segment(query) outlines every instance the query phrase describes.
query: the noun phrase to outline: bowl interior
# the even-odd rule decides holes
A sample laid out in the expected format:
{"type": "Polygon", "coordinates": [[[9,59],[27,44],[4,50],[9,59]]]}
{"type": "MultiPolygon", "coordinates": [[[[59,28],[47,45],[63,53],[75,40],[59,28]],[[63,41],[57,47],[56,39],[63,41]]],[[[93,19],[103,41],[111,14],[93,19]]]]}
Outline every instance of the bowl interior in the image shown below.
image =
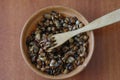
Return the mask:
{"type": "Polygon", "coordinates": [[[74,10],[69,8],[58,6],[53,6],[45,8],[44,8],[40,10],[31,16],[26,23],[23,28],[21,35],[20,45],[22,46],[20,46],[22,53],[22,54],[26,63],[27,63],[32,70],[41,76],[51,79],[62,79],[66,78],[71,77],[76,74],[82,71],[86,66],[91,58],[92,54],[93,54],[94,44],[94,39],[93,32],[91,31],[86,33],[89,35],[89,51],[88,55],[83,64],[79,66],[74,70],[71,72],[67,74],[63,74],[56,76],[51,76],[43,73],[38,70],[37,69],[31,62],[29,57],[28,56],[26,44],[26,39],[28,35],[30,35],[33,30],[35,30],[35,26],[36,22],[37,22],[41,19],[42,15],[53,10],[57,11],[57,12],[65,14],[67,16],[75,16],[85,25],[89,24],[88,23],[88,22],[81,14],[74,10]]]}

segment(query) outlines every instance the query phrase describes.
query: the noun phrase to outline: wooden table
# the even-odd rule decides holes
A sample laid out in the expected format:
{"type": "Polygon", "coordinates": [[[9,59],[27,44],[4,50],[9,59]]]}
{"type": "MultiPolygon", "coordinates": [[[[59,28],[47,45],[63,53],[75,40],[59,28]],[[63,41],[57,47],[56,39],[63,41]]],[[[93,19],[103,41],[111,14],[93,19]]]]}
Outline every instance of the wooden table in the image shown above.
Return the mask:
{"type": "MultiPolygon", "coordinates": [[[[21,30],[22,29],[25,22],[33,13],[42,8],[47,6],[56,5],[60,5],[70,7],[78,11],[84,15],[88,20],[90,22],[95,19],[103,15],[116,9],[120,8],[120,0],[0,0],[0,80],[48,80],[39,76],[35,73],[28,67],[24,61],[20,51],[19,43],[21,30]]],[[[120,80],[120,22],[113,24],[108,27],[100,29],[94,31],[95,39],[95,48],[93,56],[90,62],[84,71],[73,77],[65,80],[120,80]]]]}

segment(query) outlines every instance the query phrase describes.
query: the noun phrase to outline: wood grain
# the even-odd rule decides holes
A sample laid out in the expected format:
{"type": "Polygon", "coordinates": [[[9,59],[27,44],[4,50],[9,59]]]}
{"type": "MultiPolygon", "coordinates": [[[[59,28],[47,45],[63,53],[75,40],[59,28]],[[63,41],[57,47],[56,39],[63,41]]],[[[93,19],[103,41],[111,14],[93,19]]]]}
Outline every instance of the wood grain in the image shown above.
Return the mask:
{"type": "MultiPolygon", "coordinates": [[[[0,0],[0,80],[48,80],[36,74],[30,69],[29,68],[24,61],[21,54],[19,44],[21,30],[26,20],[36,11],[44,7],[54,5],[61,5],[73,8],[83,14],[90,22],[95,19],[103,15],[116,9],[120,8],[120,0],[0,0]]],[[[100,29],[94,31],[95,37],[95,48],[93,56],[90,62],[84,71],[77,75],[71,78],[67,79],[68,80],[115,80],[119,80],[120,78],[120,30],[120,22],[113,24],[108,27],[100,29]]]]}

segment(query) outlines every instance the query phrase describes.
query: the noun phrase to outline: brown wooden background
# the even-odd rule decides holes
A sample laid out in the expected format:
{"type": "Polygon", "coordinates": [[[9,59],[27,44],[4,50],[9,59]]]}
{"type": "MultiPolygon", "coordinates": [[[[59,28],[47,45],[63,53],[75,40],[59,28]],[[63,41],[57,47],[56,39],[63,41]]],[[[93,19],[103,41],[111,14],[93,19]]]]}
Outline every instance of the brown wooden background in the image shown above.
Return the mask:
{"type": "MultiPolygon", "coordinates": [[[[90,22],[95,19],[103,15],[116,9],[120,8],[120,0],[0,0],[0,80],[48,80],[39,76],[30,69],[26,64],[23,59],[21,55],[19,44],[21,30],[26,20],[36,11],[44,7],[54,5],[61,5],[73,8],[83,14],[88,20],[90,22]]],[[[108,27],[100,29],[94,31],[95,37],[95,48],[93,56],[90,62],[84,71],[77,75],[67,80],[120,80],[120,22],[113,24],[108,27]]]]}

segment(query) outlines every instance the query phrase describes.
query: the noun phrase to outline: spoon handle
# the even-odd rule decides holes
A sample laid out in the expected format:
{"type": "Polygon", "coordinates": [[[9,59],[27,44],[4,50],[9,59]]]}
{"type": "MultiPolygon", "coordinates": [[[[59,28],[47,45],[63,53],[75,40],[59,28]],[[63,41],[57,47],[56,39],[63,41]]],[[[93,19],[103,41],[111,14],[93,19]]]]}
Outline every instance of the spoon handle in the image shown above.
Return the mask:
{"type": "Polygon", "coordinates": [[[72,36],[73,35],[74,37],[74,35],[84,32],[93,30],[104,27],[106,26],[114,23],[120,21],[120,9],[119,9],[117,10],[116,10],[101,17],[93,21],[84,27],[70,32],[72,36]]]}

